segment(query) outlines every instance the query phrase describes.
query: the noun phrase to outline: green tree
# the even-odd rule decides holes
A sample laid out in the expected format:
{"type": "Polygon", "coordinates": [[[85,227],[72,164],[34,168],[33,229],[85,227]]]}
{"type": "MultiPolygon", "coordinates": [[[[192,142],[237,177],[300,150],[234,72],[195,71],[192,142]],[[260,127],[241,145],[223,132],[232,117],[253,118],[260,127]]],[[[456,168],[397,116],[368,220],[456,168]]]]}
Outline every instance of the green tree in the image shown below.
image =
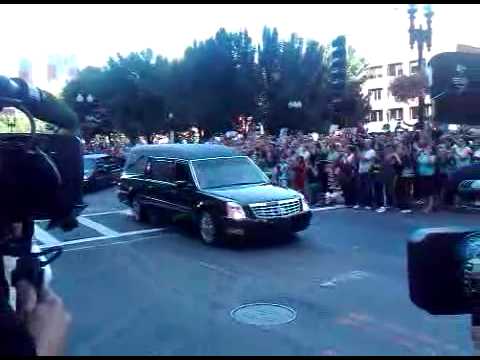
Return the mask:
{"type": "Polygon", "coordinates": [[[101,111],[94,114],[102,121],[97,121],[100,125],[92,129],[91,122],[84,121],[88,118],[83,116],[83,129],[91,135],[96,132],[109,131],[113,128],[126,134],[132,141],[136,141],[137,137],[143,135],[151,142],[155,133],[169,129],[166,111],[167,110],[166,101],[171,69],[168,61],[160,56],[154,57],[152,50],[148,49],[143,51],[131,53],[125,57],[118,54],[116,58],[109,58],[106,68],[87,68],[80,73],[77,79],[69,83],[63,91],[63,97],[79,111],[84,104],[77,104],[76,97],[79,93],[86,94],[92,94],[98,102],[97,106],[101,111]]]}
{"type": "Polygon", "coordinates": [[[195,42],[186,51],[183,59],[173,64],[172,73],[173,88],[171,99],[171,105],[175,113],[185,119],[184,123],[196,125],[210,133],[221,132],[231,129],[233,119],[243,114],[253,114],[256,109],[256,100],[258,89],[255,59],[255,49],[247,32],[231,33],[221,28],[213,37],[199,43],[195,42]]]}
{"type": "Polygon", "coordinates": [[[67,104],[76,112],[79,117],[82,136],[87,140],[97,134],[101,134],[106,135],[110,133],[114,130],[111,118],[106,107],[106,87],[107,87],[105,70],[97,67],[88,67],[80,71],[75,79],[66,84],[62,92],[62,97],[67,104]],[[94,103],[89,103],[85,101],[81,103],[77,101],[77,96],[80,94],[85,97],[89,94],[94,97],[94,103]]]}
{"type": "Polygon", "coordinates": [[[325,84],[324,48],[314,41],[309,41],[304,47],[304,40],[294,33],[288,41],[279,41],[277,29],[264,28],[262,43],[259,49],[259,72],[262,77],[261,107],[267,129],[275,132],[282,127],[305,130],[318,129],[322,127],[321,121],[326,111],[327,102],[325,97],[326,93],[325,84]],[[292,101],[302,102],[301,108],[290,108],[288,104],[292,101]]]}

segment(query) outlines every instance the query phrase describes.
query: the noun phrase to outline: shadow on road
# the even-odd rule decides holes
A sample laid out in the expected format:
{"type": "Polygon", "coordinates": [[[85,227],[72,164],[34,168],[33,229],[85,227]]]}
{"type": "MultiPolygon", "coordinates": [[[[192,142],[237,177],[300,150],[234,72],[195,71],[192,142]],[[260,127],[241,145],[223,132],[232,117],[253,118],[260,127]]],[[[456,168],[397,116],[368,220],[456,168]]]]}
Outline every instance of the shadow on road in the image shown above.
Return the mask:
{"type": "MultiPolygon", "coordinates": [[[[291,235],[286,235],[283,233],[270,233],[266,234],[259,234],[253,237],[241,238],[243,237],[231,237],[215,246],[218,248],[236,250],[244,250],[267,249],[274,247],[287,247],[300,241],[301,237],[295,234],[291,235]]],[[[181,216],[167,222],[153,218],[152,225],[166,227],[170,228],[181,236],[192,241],[201,242],[198,229],[190,218],[181,216]]]]}

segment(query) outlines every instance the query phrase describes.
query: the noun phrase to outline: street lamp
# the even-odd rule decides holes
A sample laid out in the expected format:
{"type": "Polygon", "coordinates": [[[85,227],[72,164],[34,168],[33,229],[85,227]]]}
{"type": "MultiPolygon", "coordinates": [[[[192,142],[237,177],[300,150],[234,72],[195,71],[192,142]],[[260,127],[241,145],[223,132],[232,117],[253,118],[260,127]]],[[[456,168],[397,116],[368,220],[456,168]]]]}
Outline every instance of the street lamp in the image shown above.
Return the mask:
{"type": "MultiPolygon", "coordinates": [[[[408,12],[410,20],[410,26],[409,30],[410,38],[410,46],[412,50],[416,41],[417,42],[418,54],[418,70],[421,75],[424,69],[423,49],[425,44],[429,52],[431,50],[432,36],[432,18],[434,14],[430,5],[424,5],[424,15],[427,21],[427,29],[423,29],[421,24],[419,28],[415,28],[415,15],[417,11],[417,6],[414,4],[409,4],[408,12]]],[[[418,97],[419,124],[422,129],[424,128],[425,114],[425,102],[424,95],[422,94],[418,97]]]]}
{"type": "Polygon", "coordinates": [[[94,97],[90,94],[89,93],[86,97],[80,93],[76,95],[76,102],[79,103],[93,103],[94,99],[94,97]]]}

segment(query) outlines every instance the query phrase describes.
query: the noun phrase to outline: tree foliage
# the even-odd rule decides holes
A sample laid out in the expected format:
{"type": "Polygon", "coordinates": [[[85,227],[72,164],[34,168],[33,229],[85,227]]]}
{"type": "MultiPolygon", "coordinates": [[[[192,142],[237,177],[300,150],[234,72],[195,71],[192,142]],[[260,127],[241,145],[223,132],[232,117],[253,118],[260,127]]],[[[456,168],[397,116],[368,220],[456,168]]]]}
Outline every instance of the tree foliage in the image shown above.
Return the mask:
{"type": "MultiPolygon", "coordinates": [[[[154,55],[150,49],[110,58],[104,68],[89,67],[80,72],[76,79],[67,84],[63,92],[64,99],[81,115],[83,132],[90,135],[117,130],[123,132],[132,139],[142,135],[150,139],[154,133],[172,129],[183,130],[190,126],[197,126],[209,133],[223,132],[231,129],[233,120],[241,116],[252,116],[263,123],[266,129],[275,132],[284,127],[302,130],[318,130],[326,128],[330,116],[328,80],[329,62],[328,49],[315,41],[306,41],[295,33],[286,40],[280,40],[277,29],[264,27],[261,44],[255,47],[247,31],[229,32],[222,28],[212,37],[200,42],[195,41],[185,52],[182,59],[173,61],[154,55]],[[92,94],[96,101],[91,108],[76,101],[77,94],[92,94]],[[300,108],[288,107],[292,101],[303,104],[300,108]]],[[[361,75],[367,63],[357,55],[351,46],[348,50],[348,73],[349,80],[345,94],[346,106],[342,115],[350,119],[357,119],[365,109],[364,99],[360,94],[361,75]]]]}

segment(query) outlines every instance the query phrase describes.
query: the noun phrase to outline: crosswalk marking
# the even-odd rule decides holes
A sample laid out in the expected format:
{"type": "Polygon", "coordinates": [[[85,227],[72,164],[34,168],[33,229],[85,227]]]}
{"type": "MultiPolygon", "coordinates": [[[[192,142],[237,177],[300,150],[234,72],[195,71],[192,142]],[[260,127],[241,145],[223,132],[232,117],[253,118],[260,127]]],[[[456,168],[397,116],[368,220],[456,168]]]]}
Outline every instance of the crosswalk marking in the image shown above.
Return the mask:
{"type": "Polygon", "coordinates": [[[105,236],[114,237],[118,236],[120,234],[119,233],[97,222],[91,220],[80,215],[77,219],[79,223],[93,229],[101,234],[105,236]]]}
{"type": "Polygon", "coordinates": [[[123,210],[117,210],[101,212],[93,213],[88,213],[80,215],[83,217],[92,217],[105,215],[118,214],[122,214],[129,215],[132,213],[131,209],[125,209],[123,210]]]}
{"type": "MultiPolygon", "coordinates": [[[[61,246],[65,246],[96,241],[112,239],[135,235],[146,234],[156,232],[160,232],[166,229],[164,228],[154,228],[152,229],[148,229],[133,231],[122,233],[118,233],[114,236],[102,236],[85,238],[74,240],[65,241],[60,243],[61,246]]],[[[49,244],[39,245],[40,249],[44,249],[54,246],[49,244]]]]}
{"type": "Polygon", "coordinates": [[[61,244],[62,242],[57,239],[52,235],[46,231],[41,228],[40,226],[36,225],[35,224],[34,231],[34,237],[43,244],[45,244],[49,246],[56,246],[61,244]]]}

